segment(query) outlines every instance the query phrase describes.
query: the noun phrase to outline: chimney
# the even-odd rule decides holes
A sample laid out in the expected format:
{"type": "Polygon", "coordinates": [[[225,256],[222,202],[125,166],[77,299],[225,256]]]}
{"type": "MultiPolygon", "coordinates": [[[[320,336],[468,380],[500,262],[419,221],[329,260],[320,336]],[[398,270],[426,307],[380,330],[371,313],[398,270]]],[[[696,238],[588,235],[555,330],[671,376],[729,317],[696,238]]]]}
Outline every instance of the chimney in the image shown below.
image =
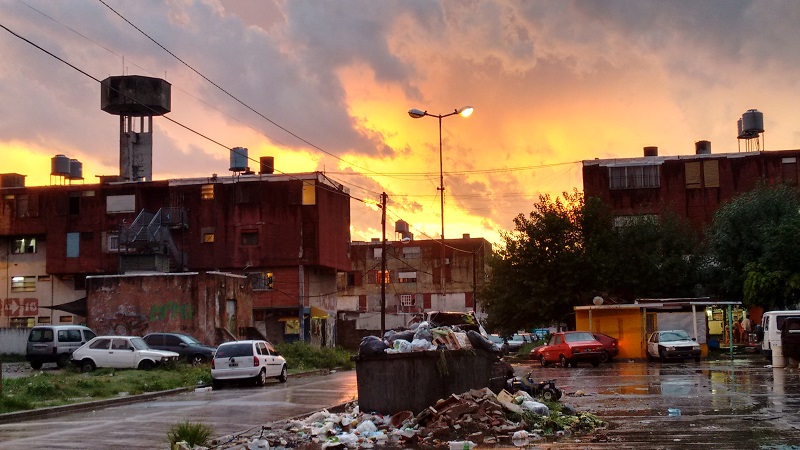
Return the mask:
{"type": "Polygon", "coordinates": [[[463,239],[470,239],[470,234],[468,233],[464,233],[462,236],[463,239]]]}
{"type": "Polygon", "coordinates": [[[696,153],[697,155],[704,154],[711,154],[711,145],[710,141],[706,140],[696,141],[695,144],[696,153]]]}

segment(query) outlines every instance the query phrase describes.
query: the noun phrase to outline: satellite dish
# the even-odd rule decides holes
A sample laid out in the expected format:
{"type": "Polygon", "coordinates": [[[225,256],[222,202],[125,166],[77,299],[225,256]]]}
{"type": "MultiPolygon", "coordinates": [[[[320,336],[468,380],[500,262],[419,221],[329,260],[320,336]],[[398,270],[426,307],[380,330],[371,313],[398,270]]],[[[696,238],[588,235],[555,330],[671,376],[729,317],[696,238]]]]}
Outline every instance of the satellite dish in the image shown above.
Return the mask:
{"type": "Polygon", "coordinates": [[[603,304],[604,300],[601,296],[595,296],[593,299],[593,304],[597,306],[599,306],[603,304]]]}

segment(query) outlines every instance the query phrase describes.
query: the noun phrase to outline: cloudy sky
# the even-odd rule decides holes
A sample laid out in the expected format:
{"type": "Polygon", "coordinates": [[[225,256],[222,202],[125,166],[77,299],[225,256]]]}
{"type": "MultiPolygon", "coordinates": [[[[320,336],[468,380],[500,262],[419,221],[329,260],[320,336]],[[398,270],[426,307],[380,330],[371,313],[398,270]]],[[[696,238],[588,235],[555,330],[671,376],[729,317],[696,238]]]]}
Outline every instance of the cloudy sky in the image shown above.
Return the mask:
{"type": "Polygon", "coordinates": [[[455,116],[442,119],[446,238],[468,234],[495,242],[517,214],[530,212],[539,194],[581,190],[581,160],[641,156],[643,146],[658,146],[660,155],[694,154],[694,141],[711,140],[713,153],[738,152],[737,121],[748,108],[764,112],[764,150],[800,149],[798,67],[800,63],[800,3],[793,1],[472,1],[138,0],[0,0],[0,172],[25,173],[27,186],[50,184],[50,158],[58,153],[81,160],[86,183],[95,183],[98,175],[119,174],[118,118],[101,111],[98,79],[125,74],[163,77],[172,84],[172,119],[209,140],[161,117],[154,120],[154,179],[229,175],[229,147],[247,147],[251,158],[274,155],[276,170],[284,173],[321,171],[350,188],[354,241],[380,237],[380,213],[362,201],[378,201],[381,191],[389,194],[388,221],[406,220],[417,239],[440,237],[438,119],[429,116],[414,120],[406,113],[412,107],[443,115],[468,104],[476,109],[470,118],[455,116]]]}

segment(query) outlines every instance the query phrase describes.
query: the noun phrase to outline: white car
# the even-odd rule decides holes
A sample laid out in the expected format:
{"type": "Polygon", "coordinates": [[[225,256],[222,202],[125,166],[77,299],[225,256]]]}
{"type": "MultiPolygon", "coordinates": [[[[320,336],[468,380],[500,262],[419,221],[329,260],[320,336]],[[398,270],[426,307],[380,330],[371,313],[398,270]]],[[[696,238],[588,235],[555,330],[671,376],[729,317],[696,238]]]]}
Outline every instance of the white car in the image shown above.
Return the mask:
{"type": "Polygon", "coordinates": [[[647,342],[647,358],[652,361],[655,358],[659,358],[663,361],[669,358],[678,358],[676,359],[693,358],[699,363],[701,355],[701,347],[695,340],[691,338],[687,332],[683,330],[670,330],[666,331],[659,331],[652,333],[647,342]]]}
{"type": "Polygon", "coordinates": [[[97,336],[76,350],[72,354],[72,362],[84,372],[89,372],[98,367],[113,368],[135,368],[147,370],[157,366],[178,360],[179,354],[174,352],[151,349],[142,338],[129,336],[97,336]]]}
{"type": "Polygon", "coordinates": [[[262,340],[244,340],[223,343],[219,346],[212,360],[211,371],[213,388],[220,388],[223,382],[235,380],[252,379],[260,386],[266,383],[267,378],[276,378],[281,382],[286,382],[288,375],[286,361],[269,342],[262,340]]]}

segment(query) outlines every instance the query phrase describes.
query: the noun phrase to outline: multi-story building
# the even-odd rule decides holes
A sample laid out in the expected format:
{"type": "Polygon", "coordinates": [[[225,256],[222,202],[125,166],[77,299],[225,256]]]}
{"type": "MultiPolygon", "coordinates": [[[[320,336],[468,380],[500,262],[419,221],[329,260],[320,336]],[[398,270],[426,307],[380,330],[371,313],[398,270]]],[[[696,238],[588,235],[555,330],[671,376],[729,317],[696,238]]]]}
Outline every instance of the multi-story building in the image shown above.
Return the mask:
{"type": "Polygon", "coordinates": [[[326,320],[336,309],[336,273],[351,269],[348,256],[350,216],[348,190],[319,172],[298,174],[249,173],[232,176],[156,181],[121,181],[121,177],[102,177],[98,184],[65,184],[45,186],[25,186],[23,174],[0,174],[0,293],[3,306],[0,327],[25,327],[40,323],[67,323],[85,320],[86,313],[76,307],[86,295],[85,282],[88,275],[218,271],[245,275],[252,286],[254,327],[275,341],[298,339],[301,328],[308,339],[310,329],[318,332],[310,338],[322,344],[333,332],[334,320],[326,320]]]}
{"type": "Polygon", "coordinates": [[[445,239],[445,252],[442,256],[442,240],[413,240],[387,241],[385,248],[385,255],[379,238],[369,242],[352,242],[351,249],[352,270],[339,274],[337,336],[339,343],[348,346],[357,346],[362,336],[380,333],[382,313],[386,330],[406,327],[411,323],[424,317],[425,312],[434,311],[481,312],[478,297],[488,271],[487,260],[492,250],[492,244],[483,238],[472,238],[467,233],[460,239],[445,239]],[[382,271],[384,263],[386,270],[382,271]]]}
{"type": "Polygon", "coordinates": [[[760,183],[774,184],[779,182],[797,186],[799,150],[763,151],[711,154],[709,141],[699,141],[696,145],[695,154],[683,156],[658,156],[657,147],[645,147],[643,157],[634,158],[583,160],[583,184],[585,197],[598,197],[612,208],[616,224],[620,225],[636,216],[655,216],[669,210],[686,219],[696,231],[700,232],[711,223],[714,214],[724,202],[753,189],[760,183]]]}

